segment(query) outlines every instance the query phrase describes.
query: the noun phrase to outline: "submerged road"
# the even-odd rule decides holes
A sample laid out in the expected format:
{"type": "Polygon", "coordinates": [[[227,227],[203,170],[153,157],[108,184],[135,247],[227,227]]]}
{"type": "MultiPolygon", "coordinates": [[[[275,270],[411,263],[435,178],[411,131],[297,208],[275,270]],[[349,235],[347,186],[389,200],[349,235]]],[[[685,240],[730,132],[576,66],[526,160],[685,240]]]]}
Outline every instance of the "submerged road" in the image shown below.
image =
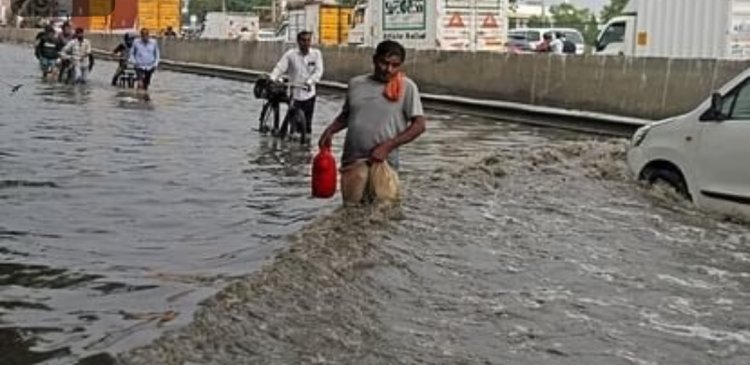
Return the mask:
{"type": "MultiPolygon", "coordinates": [[[[0,63],[0,79],[24,85],[16,94],[0,96],[0,364],[111,364],[110,353],[126,364],[362,363],[569,364],[748,364],[750,251],[746,227],[704,216],[660,191],[646,191],[630,181],[623,165],[624,141],[502,123],[455,113],[430,112],[427,134],[402,151],[405,199],[401,207],[390,211],[339,210],[339,200],[322,201],[309,198],[309,161],[315,149],[258,136],[253,130],[261,102],[253,98],[250,84],[169,72],[157,72],[149,104],[107,84],[115,64],[98,62],[90,85],[74,88],[39,81],[30,48],[0,44],[0,63]]],[[[318,105],[314,130],[320,131],[341,107],[341,95],[323,95],[318,105]]]]}

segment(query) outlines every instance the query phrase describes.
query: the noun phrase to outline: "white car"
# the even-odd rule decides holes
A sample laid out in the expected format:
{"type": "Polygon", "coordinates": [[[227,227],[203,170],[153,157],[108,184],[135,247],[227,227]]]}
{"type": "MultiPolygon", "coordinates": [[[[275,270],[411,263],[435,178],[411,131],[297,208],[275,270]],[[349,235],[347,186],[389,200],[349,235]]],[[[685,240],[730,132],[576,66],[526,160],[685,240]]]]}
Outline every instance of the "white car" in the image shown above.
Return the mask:
{"type": "Polygon", "coordinates": [[[630,169],[639,179],[652,183],[660,180],[673,186],[681,194],[694,202],[697,207],[729,215],[750,217],[750,68],[725,85],[692,111],[682,115],[655,122],[640,128],[633,135],[627,158],[630,169]]]}

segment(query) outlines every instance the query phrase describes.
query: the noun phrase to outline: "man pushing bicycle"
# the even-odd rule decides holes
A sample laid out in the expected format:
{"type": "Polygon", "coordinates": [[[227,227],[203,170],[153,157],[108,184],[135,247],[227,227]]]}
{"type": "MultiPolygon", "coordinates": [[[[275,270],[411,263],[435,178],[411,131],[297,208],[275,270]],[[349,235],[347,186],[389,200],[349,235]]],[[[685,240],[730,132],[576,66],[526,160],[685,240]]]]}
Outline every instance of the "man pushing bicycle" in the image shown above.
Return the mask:
{"type": "Polygon", "coordinates": [[[324,70],[322,54],[318,49],[311,48],[312,38],[312,32],[308,31],[300,31],[297,36],[297,40],[298,48],[287,51],[277,63],[270,75],[270,79],[274,81],[279,81],[283,75],[289,76],[289,83],[307,85],[307,88],[294,88],[292,94],[292,101],[299,109],[303,111],[305,118],[306,134],[310,135],[312,131],[312,126],[316,97],[316,89],[315,85],[321,80],[324,70]]]}

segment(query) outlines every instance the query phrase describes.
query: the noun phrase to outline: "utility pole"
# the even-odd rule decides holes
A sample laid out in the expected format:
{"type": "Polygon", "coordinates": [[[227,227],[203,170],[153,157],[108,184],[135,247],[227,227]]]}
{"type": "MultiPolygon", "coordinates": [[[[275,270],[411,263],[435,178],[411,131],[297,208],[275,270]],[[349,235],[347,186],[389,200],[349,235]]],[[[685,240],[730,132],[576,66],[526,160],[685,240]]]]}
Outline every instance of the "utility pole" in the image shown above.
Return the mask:
{"type": "Polygon", "coordinates": [[[272,14],[272,23],[275,25],[277,22],[277,0],[272,0],[272,4],[271,8],[272,14]]]}

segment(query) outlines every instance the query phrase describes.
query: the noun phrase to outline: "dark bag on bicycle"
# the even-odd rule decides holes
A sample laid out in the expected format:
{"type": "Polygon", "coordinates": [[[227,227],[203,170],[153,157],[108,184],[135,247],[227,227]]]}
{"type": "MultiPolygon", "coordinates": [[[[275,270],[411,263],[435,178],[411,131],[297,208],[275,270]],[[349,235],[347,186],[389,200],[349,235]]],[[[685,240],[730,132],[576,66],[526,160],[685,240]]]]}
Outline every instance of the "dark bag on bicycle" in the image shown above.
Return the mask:
{"type": "Polygon", "coordinates": [[[268,78],[261,78],[256,81],[253,92],[254,92],[254,96],[258,99],[263,99],[272,101],[277,102],[283,102],[285,103],[289,101],[288,98],[285,85],[282,83],[276,82],[268,78]]]}

